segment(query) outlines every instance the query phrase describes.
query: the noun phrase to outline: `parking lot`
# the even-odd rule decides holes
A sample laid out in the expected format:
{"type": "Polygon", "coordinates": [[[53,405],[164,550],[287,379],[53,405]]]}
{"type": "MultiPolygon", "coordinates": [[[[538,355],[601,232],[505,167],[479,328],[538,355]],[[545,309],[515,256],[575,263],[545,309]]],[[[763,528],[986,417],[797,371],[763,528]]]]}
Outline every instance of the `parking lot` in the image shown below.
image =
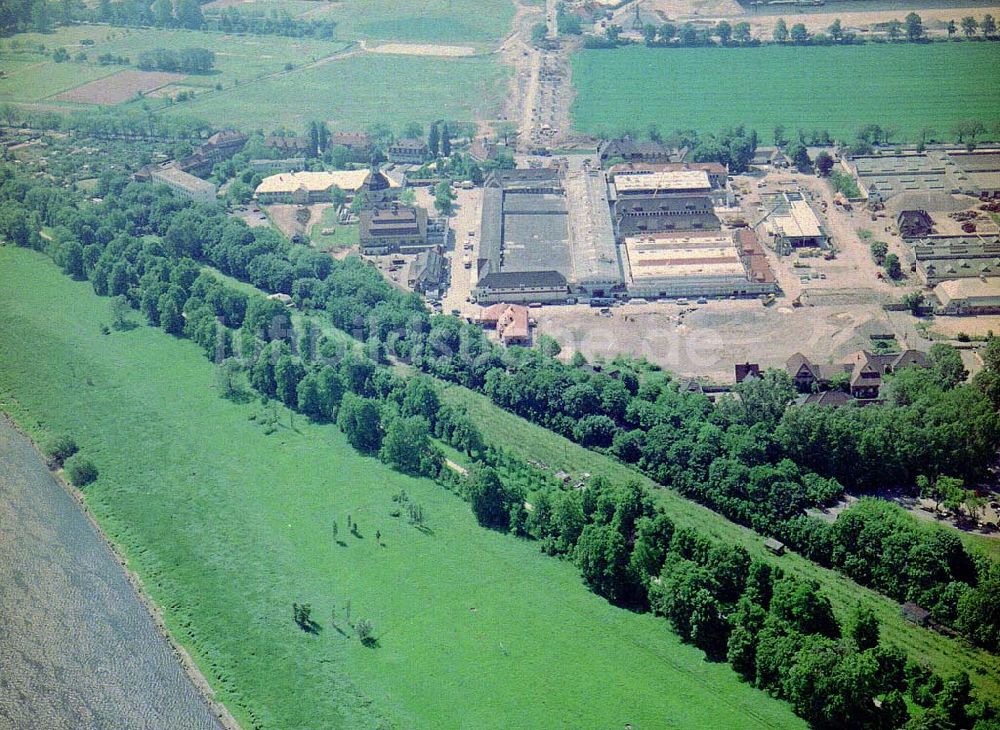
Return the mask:
{"type": "MultiPolygon", "coordinates": [[[[444,253],[450,267],[450,286],[441,301],[441,312],[451,313],[457,309],[462,316],[469,316],[476,307],[467,301],[474,283],[475,265],[480,227],[482,188],[472,190],[456,189],[456,199],[454,203],[454,214],[449,221],[451,232],[449,243],[444,253]],[[465,268],[464,259],[468,255],[469,268],[465,268]]],[[[416,188],[416,204],[425,207],[430,211],[434,210],[432,188],[416,188]]]]}

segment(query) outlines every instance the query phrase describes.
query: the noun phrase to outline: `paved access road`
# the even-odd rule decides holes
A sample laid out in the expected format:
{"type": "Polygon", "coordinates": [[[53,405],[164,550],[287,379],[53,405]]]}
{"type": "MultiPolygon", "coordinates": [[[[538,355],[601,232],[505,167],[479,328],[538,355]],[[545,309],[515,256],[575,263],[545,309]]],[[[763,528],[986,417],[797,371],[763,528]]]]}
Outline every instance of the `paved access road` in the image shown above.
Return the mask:
{"type": "Polygon", "coordinates": [[[220,727],[150,617],[116,559],[69,494],[53,478],[29,442],[0,415],[0,729],[88,730],[92,729],[127,730],[216,730],[220,727]]]}

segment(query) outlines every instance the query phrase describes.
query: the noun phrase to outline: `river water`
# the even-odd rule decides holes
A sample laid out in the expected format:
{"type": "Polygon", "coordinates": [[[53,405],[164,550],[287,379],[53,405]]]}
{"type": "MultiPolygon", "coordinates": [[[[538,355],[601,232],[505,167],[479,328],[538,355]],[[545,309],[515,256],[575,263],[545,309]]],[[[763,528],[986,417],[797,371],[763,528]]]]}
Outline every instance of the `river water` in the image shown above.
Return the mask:
{"type": "Polygon", "coordinates": [[[117,560],[70,495],[54,479],[28,440],[0,415],[0,730],[82,730],[86,729],[143,730],[218,730],[220,726],[149,616],[117,560]]]}

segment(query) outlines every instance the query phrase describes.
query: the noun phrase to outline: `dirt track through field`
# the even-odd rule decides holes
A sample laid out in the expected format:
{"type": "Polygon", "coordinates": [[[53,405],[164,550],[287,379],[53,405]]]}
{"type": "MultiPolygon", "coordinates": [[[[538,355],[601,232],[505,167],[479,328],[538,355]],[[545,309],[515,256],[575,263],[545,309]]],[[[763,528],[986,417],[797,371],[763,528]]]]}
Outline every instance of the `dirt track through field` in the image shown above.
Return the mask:
{"type": "Polygon", "coordinates": [[[0,727],[56,730],[86,728],[122,728],[216,730],[220,727],[160,634],[114,556],[65,489],[54,480],[28,440],[0,416],[0,624],[4,629],[0,647],[0,727]]]}

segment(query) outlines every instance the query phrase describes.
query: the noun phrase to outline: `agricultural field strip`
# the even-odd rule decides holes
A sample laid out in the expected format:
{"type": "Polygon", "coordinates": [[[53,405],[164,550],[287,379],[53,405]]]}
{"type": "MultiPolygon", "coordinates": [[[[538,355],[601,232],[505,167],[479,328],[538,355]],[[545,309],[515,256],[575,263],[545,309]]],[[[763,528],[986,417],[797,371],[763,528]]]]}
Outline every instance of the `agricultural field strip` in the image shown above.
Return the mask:
{"type": "Polygon", "coordinates": [[[7,72],[7,77],[0,80],[0,101],[12,101],[35,102],[44,100],[88,83],[111,76],[121,70],[120,67],[77,64],[70,62],[57,64],[49,60],[38,60],[38,56],[32,56],[30,60],[22,57],[25,55],[4,50],[0,52],[0,67],[7,72]],[[15,61],[15,67],[6,66],[10,60],[15,61]]]}
{"type": "Polygon", "coordinates": [[[87,282],[71,282],[40,254],[0,247],[4,332],[21,334],[0,342],[1,362],[11,369],[0,381],[19,401],[6,403],[38,438],[38,422],[79,433],[81,446],[101,464],[102,476],[86,497],[165,611],[171,631],[187,644],[227,705],[234,705],[242,721],[267,727],[317,727],[317,718],[355,726],[375,726],[380,709],[391,713],[399,726],[453,726],[459,722],[491,725],[499,707],[514,725],[533,726],[553,717],[572,718],[574,726],[611,726],[626,721],[653,727],[666,716],[690,726],[714,721],[766,727],[803,727],[784,705],[737,681],[727,666],[704,662],[699,651],[684,645],[655,618],[616,609],[582,588],[575,566],[540,555],[533,544],[477,527],[465,502],[430,481],[408,478],[353,452],[335,427],[314,425],[300,419],[269,437],[245,416],[254,406],[225,402],[210,385],[213,369],[197,346],[145,326],[104,337],[97,332],[110,303],[93,295],[87,282]],[[330,590],[385,627],[379,650],[297,632],[285,610],[292,599],[311,600],[328,629],[330,590]],[[327,522],[331,509],[360,516],[363,533],[381,527],[387,548],[362,539],[343,549],[331,545],[327,522]],[[434,538],[385,516],[391,492],[403,487],[428,508],[434,538]],[[136,438],[149,439],[150,449],[138,452],[129,447],[136,438]],[[518,660],[510,662],[496,649],[498,637],[518,660]],[[41,343],[31,354],[16,344],[27,339],[41,343]],[[404,634],[415,631],[428,641],[407,641],[404,634]],[[262,545],[268,546],[268,560],[257,560],[262,545]],[[24,292],[14,281],[33,281],[24,292]],[[418,608],[432,599],[435,612],[418,608]],[[488,682],[469,681],[470,676],[490,677],[488,682]]]}

